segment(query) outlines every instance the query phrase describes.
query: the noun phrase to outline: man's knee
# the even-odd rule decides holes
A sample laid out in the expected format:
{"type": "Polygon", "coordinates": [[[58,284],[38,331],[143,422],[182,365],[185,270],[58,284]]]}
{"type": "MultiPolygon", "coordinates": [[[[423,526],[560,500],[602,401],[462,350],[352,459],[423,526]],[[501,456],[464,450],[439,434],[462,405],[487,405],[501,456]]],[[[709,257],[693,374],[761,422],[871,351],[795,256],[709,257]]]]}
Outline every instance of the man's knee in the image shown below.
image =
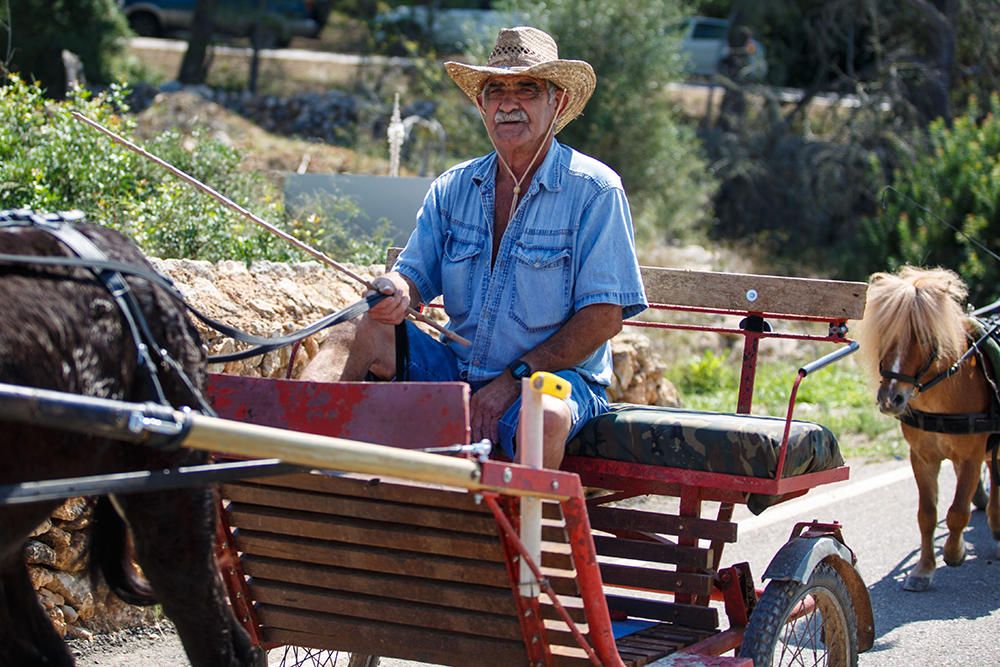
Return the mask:
{"type": "Polygon", "coordinates": [[[544,396],[543,401],[543,464],[545,468],[558,468],[562,462],[566,442],[572,426],[572,414],[568,404],[561,399],[549,396],[544,396]]]}

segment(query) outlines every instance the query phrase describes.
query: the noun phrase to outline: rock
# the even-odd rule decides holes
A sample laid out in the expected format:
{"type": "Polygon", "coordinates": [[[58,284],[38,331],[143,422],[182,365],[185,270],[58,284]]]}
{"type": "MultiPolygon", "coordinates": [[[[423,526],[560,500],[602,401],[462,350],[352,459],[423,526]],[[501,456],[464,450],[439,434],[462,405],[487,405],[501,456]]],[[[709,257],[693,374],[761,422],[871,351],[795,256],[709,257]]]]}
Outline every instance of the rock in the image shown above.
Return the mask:
{"type": "Polygon", "coordinates": [[[81,572],[87,569],[88,563],[89,533],[84,531],[78,531],[71,534],[69,543],[57,550],[57,557],[54,566],[59,570],[72,573],[81,572]]]}
{"type": "Polygon", "coordinates": [[[87,509],[87,500],[84,498],[69,498],[51,515],[55,518],[66,521],[73,521],[81,517],[87,509]]]}
{"type": "Polygon", "coordinates": [[[43,534],[49,531],[53,525],[51,520],[47,519],[32,531],[29,535],[29,537],[35,537],[43,534]]]}
{"type": "Polygon", "coordinates": [[[54,578],[52,571],[45,567],[35,566],[30,566],[29,564],[28,569],[29,577],[33,587],[36,590],[46,587],[54,578]]]}
{"type": "Polygon", "coordinates": [[[66,623],[70,626],[76,624],[79,619],[79,616],[77,612],[72,606],[64,604],[60,607],[63,613],[66,623]]]}
{"type": "Polygon", "coordinates": [[[48,608],[45,610],[51,621],[57,633],[61,637],[66,636],[67,626],[63,612],[60,606],[53,606],[52,608],[48,608]]]}
{"type": "Polygon", "coordinates": [[[68,625],[66,629],[65,638],[68,639],[80,639],[88,641],[93,641],[95,637],[93,633],[81,627],[74,625],[68,625]]]}
{"type": "Polygon", "coordinates": [[[52,581],[48,586],[48,590],[60,595],[63,600],[60,604],[64,603],[73,607],[81,619],[87,619],[91,617],[95,609],[95,599],[90,578],[87,573],[56,572],[52,581]]]}
{"type": "Polygon", "coordinates": [[[39,595],[39,599],[42,605],[46,610],[50,610],[56,607],[63,605],[65,601],[64,597],[47,588],[43,588],[38,591],[39,595]]]}
{"type": "Polygon", "coordinates": [[[57,557],[55,550],[43,543],[36,540],[29,540],[24,547],[24,556],[28,565],[43,565],[52,566],[55,564],[57,557]]]}
{"type": "Polygon", "coordinates": [[[52,526],[50,521],[50,529],[44,533],[38,536],[38,540],[57,550],[68,547],[72,538],[72,534],[57,526],[52,526]]]}

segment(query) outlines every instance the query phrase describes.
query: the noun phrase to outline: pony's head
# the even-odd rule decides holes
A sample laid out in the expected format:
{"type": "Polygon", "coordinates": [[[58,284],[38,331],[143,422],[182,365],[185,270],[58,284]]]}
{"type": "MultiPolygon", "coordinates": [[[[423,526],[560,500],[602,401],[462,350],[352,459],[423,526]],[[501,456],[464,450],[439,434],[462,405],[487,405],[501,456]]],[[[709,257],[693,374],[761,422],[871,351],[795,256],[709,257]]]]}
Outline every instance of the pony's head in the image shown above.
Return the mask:
{"type": "Polygon", "coordinates": [[[966,348],[966,319],[963,307],[968,288],[954,272],[944,269],[928,269],[906,266],[895,273],[875,273],[870,277],[864,317],[857,331],[862,363],[867,373],[878,384],[877,399],[881,412],[894,416],[901,414],[919,386],[956,361],[966,348]]]}

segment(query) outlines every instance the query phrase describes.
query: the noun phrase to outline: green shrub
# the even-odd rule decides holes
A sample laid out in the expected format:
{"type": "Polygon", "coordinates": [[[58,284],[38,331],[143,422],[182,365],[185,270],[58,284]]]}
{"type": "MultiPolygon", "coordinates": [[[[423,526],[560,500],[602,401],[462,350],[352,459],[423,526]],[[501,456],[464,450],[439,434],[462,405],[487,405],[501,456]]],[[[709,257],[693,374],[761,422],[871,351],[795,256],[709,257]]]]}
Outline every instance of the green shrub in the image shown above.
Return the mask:
{"type": "Polygon", "coordinates": [[[51,97],[61,98],[65,96],[66,73],[62,59],[62,51],[67,50],[77,55],[82,62],[87,80],[92,84],[108,84],[115,80],[124,67],[123,54],[124,39],[131,33],[115,0],[52,0],[45,2],[26,0],[0,0],[0,62],[11,56],[10,68],[26,79],[39,81],[51,97]]]}
{"type": "Polygon", "coordinates": [[[997,253],[996,239],[1000,237],[1000,95],[990,97],[987,114],[979,115],[976,102],[970,103],[968,112],[954,121],[951,127],[939,119],[928,127],[927,149],[902,156],[892,177],[892,187],[884,193],[884,206],[877,217],[865,221],[866,266],[870,270],[893,270],[906,263],[943,266],[958,272],[970,285],[970,303],[982,305],[1000,295],[1000,262],[970,239],[976,239],[997,253]]]}
{"type": "MultiPolygon", "coordinates": [[[[156,165],[73,118],[70,113],[75,110],[129,139],[135,130],[135,119],[123,111],[125,89],[115,86],[95,97],[84,91],[73,92],[65,102],[47,101],[38,85],[28,85],[15,75],[0,91],[0,208],[29,208],[41,211],[83,210],[90,220],[120,230],[134,239],[147,254],[163,258],[220,259],[289,261],[308,259],[304,253],[156,165]]],[[[374,253],[373,246],[384,242],[345,228],[332,205],[301,219],[288,219],[277,187],[256,174],[240,171],[241,156],[234,148],[196,133],[187,139],[170,130],[147,142],[146,149],[276,226],[296,235],[304,242],[342,261],[367,261],[374,253]]]]}

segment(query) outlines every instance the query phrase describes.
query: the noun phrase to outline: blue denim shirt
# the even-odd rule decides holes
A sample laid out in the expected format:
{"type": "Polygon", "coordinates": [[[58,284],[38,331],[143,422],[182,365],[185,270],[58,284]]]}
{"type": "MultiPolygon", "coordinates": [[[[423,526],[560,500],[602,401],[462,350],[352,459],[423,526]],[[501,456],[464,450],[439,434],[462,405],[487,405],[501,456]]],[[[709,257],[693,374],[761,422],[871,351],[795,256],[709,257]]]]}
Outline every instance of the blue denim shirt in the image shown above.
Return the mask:
{"type": "MultiPolygon", "coordinates": [[[[414,282],[424,303],[443,294],[448,328],[473,342],[470,348],[450,341],[463,378],[471,382],[489,380],[503,372],[507,365],[548,339],[577,311],[591,304],[606,303],[622,305],[624,317],[631,317],[648,307],[636,257],[631,215],[619,176],[607,166],[555,141],[522,195],[515,216],[506,229],[492,270],[491,260],[497,160],[496,152],[455,166],[434,181],[417,215],[417,225],[393,268],[414,282]]],[[[611,344],[605,343],[575,368],[585,378],[606,386],[612,381],[611,344]]]]}

